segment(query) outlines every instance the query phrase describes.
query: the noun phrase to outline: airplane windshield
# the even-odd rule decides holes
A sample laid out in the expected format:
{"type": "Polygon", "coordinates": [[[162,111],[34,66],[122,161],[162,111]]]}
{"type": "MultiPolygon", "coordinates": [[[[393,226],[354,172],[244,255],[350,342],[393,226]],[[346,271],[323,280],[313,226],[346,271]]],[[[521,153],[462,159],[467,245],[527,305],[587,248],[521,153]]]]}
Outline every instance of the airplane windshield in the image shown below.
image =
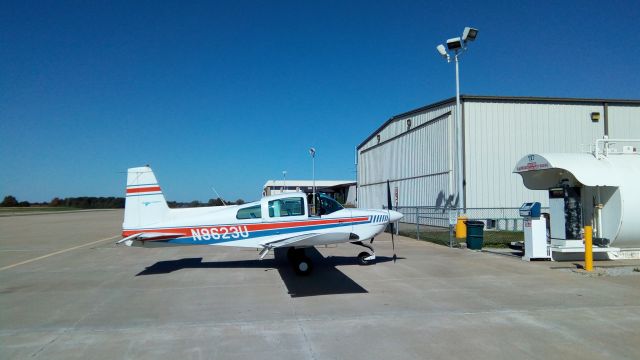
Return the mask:
{"type": "Polygon", "coordinates": [[[320,195],[322,196],[318,197],[320,198],[320,215],[326,215],[343,209],[343,206],[338,203],[337,201],[332,198],[325,196],[320,195]]]}

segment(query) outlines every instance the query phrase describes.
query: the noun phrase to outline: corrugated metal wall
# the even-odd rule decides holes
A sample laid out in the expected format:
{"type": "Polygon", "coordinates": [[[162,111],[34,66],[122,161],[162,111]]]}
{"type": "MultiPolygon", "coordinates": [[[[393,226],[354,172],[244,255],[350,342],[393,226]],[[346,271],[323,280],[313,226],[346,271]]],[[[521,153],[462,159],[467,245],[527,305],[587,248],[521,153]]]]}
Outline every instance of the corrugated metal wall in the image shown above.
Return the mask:
{"type": "MultiPolygon", "coordinates": [[[[379,132],[380,136],[380,142],[384,142],[390,139],[406,132],[407,128],[406,120],[411,118],[412,124],[412,128],[418,127],[426,122],[430,121],[446,113],[455,111],[455,104],[444,104],[446,105],[431,109],[428,111],[399,118],[389,124],[379,132]]],[[[374,136],[359,149],[360,152],[378,144],[376,137],[374,136]]]]}
{"type": "Polygon", "coordinates": [[[609,138],[621,138],[625,139],[634,138],[640,138],[639,126],[640,126],[640,106],[613,105],[609,105],[608,109],[609,117],[609,138]]]}
{"type": "Polygon", "coordinates": [[[398,187],[398,205],[409,205],[434,204],[438,198],[445,199],[449,197],[453,185],[451,175],[453,166],[451,153],[454,145],[453,130],[453,107],[449,105],[426,112],[398,119],[380,131],[381,138],[379,145],[375,136],[358,151],[358,206],[364,208],[379,208],[387,202],[387,180],[391,180],[391,190],[394,194],[398,187]],[[407,127],[406,119],[411,119],[411,129],[407,127]]]}
{"type": "MultiPolygon", "coordinates": [[[[540,201],[545,207],[548,201],[546,192],[526,190],[520,176],[511,172],[517,161],[527,154],[547,152],[586,152],[594,141],[604,136],[604,107],[602,103],[531,101],[469,99],[464,101],[466,207],[516,207],[527,201],[540,201]],[[598,112],[602,115],[599,122],[591,122],[591,112],[598,112]]],[[[380,208],[386,202],[386,179],[392,180],[391,189],[398,187],[400,205],[441,205],[456,193],[454,172],[455,166],[455,103],[449,103],[442,106],[395,120],[380,131],[380,144],[375,136],[358,150],[358,207],[380,208]],[[419,129],[414,129],[444,114],[448,115],[419,129]],[[406,118],[411,118],[413,131],[407,131],[406,118]]],[[[609,138],[640,138],[640,105],[608,105],[609,138]]]]}
{"type": "Polygon", "coordinates": [[[554,152],[578,152],[588,150],[590,144],[604,135],[604,121],[592,122],[590,116],[591,112],[603,112],[603,107],[595,105],[539,103],[489,102],[466,101],[464,105],[465,129],[466,202],[468,207],[510,207],[519,206],[526,201],[539,201],[546,207],[548,197],[544,191],[532,191],[525,188],[519,175],[512,173],[515,163],[529,153],[554,152]]]}

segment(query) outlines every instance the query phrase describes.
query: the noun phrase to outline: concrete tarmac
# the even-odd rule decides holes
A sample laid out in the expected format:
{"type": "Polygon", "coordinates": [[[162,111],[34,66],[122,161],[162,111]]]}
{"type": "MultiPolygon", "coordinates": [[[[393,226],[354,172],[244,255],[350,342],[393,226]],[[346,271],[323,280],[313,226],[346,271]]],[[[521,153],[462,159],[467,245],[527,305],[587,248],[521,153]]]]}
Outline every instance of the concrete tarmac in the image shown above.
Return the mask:
{"type": "Polygon", "coordinates": [[[270,256],[259,262],[257,250],[202,246],[145,249],[115,246],[123,217],[120,211],[0,217],[0,359],[250,359],[559,359],[640,359],[640,275],[590,277],[553,268],[550,262],[528,263],[512,257],[449,248],[405,238],[396,238],[398,259],[394,264],[388,234],[373,242],[380,260],[373,266],[358,266],[354,256],[363,249],[349,244],[310,251],[316,268],[310,277],[296,277],[285,262],[270,256]]]}

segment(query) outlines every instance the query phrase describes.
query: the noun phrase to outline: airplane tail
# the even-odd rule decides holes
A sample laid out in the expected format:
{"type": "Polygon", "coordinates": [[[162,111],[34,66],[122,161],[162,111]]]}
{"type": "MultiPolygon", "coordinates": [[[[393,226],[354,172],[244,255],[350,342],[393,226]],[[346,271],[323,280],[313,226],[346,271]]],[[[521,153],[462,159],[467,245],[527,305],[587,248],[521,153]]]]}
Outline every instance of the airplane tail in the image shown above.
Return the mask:
{"type": "Polygon", "coordinates": [[[147,166],[142,167],[129,168],[127,174],[127,181],[125,207],[123,229],[128,229],[143,228],[162,221],[170,210],[155,176],[151,168],[147,166]]]}

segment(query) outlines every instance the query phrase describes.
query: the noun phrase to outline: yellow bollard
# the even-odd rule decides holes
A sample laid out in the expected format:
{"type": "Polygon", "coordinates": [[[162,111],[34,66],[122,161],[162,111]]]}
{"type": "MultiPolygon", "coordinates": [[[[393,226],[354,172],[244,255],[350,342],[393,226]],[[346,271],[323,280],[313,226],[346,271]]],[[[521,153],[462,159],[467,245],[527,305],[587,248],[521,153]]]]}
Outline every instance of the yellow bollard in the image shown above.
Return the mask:
{"type": "Polygon", "coordinates": [[[463,239],[467,237],[467,230],[466,225],[464,222],[468,219],[466,215],[461,215],[457,217],[456,230],[456,238],[459,239],[463,239]]]}
{"type": "Polygon", "coordinates": [[[593,271],[593,260],[592,237],[592,226],[584,226],[584,237],[585,253],[584,257],[585,259],[585,263],[584,267],[585,271],[593,271]]]}

